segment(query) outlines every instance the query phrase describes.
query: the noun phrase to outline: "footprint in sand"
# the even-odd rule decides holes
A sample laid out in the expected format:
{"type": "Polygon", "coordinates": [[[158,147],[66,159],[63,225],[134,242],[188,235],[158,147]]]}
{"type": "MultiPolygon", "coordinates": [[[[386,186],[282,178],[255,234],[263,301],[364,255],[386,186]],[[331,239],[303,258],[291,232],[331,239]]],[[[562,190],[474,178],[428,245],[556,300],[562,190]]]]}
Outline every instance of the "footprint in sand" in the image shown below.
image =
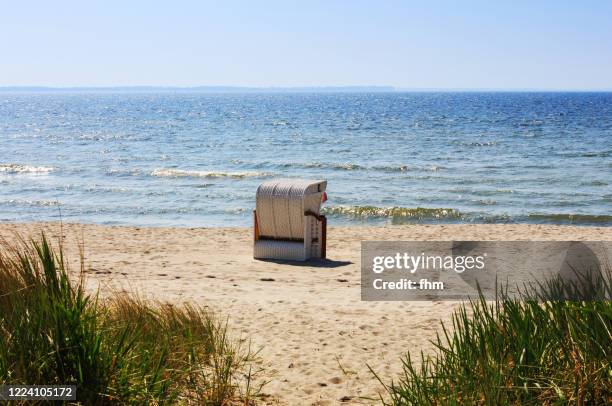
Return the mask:
{"type": "Polygon", "coordinates": [[[342,381],[343,380],[339,377],[334,377],[330,379],[329,382],[333,384],[340,384],[342,381]]]}

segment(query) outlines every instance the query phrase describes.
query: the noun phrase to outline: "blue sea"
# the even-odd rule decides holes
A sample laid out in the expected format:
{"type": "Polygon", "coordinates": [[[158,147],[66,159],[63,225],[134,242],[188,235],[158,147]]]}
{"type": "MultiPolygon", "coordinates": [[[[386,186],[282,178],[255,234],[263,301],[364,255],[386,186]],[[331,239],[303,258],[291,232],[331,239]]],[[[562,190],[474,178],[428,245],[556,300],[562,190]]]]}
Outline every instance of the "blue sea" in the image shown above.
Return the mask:
{"type": "Polygon", "coordinates": [[[188,92],[89,92],[0,93],[0,221],[35,221],[58,220],[108,224],[152,226],[250,226],[256,188],[263,180],[278,177],[327,179],[329,199],[324,208],[332,225],[439,223],[540,223],[612,226],[612,93],[505,93],[501,92],[411,93],[235,93],[219,94],[188,92]]]}

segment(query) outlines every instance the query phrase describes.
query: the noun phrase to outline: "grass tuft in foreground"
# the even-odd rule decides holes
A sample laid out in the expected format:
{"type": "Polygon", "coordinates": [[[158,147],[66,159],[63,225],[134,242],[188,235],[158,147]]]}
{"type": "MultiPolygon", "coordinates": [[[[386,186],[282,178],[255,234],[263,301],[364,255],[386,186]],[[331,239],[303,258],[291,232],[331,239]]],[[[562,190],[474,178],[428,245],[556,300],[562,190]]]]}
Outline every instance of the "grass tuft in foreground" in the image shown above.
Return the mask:
{"type": "Polygon", "coordinates": [[[421,353],[421,364],[416,366],[408,353],[403,360],[403,374],[398,381],[387,386],[387,398],[383,403],[393,405],[436,405],[469,404],[492,405],[511,404],[554,405],[560,404],[595,405],[612,404],[612,290],[609,269],[605,278],[593,278],[591,274],[578,278],[578,282],[565,282],[559,279],[542,285],[527,287],[520,298],[511,299],[503,294],[495,303],[487,302],[482,296],[461,307],[453,316],[451,329],[444,325],[434,344],[436,348],[435,355],[428,356],[421,353]],[[559,297],[569,297],[575,300],[558,300],[559,297]],[[595,297],[601,300],[584,300],[595,297]]]}
{"type": "Polygon", "coordinates": [[[174,403],[212,405],[251,404],[250,350],[228,337],[227,326],[207,311],[196,307],[147,302],[128,295],[113,295],[103,299],[85,292],[83,278],[76,282],[69,279],[61,247],[54,251],[43,234],[41,240],[0,246],[0,384],[76,384],[78,400],[84,404],[169,404],[174,403]]]}

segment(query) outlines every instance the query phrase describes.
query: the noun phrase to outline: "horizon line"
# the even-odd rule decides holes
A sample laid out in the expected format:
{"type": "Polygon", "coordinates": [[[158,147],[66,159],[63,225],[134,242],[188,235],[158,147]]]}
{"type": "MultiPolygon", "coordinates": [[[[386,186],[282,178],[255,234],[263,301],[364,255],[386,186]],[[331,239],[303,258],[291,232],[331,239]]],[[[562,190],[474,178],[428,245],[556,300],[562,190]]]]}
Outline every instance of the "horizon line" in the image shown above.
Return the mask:
{"type": "Polygon", "coordinates": [[[402,87],[387,85],[347,85],[299,86],[255,86],[221,85],[176,86],[172,85],[131,85],[85,86],[43,86],[35,85],[13,86],[0,86],[0,92],[32,92],[39,91],[44,92],[65,91],[184,91],[223,92],[337,92],[415,92],[612,92],[612,88],[498,88],[494,87],[482,88],[458,87],[454,88],[418,87],[402,87]]]}

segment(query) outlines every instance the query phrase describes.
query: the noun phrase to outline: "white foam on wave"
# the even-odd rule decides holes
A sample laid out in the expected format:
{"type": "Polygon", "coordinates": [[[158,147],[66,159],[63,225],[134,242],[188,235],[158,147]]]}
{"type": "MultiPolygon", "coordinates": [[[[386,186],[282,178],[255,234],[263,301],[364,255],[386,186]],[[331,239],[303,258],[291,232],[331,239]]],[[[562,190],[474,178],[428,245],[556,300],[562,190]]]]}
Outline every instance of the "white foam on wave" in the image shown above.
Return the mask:
{"type": "Polygon", "coordinates": [[[162,177],[187,177],[210,178],[229,178],[238,179],[254,177],[266,177],[271,175],[264,172],[226,172],[204,171],[191,170],[171,169],[155,169],[151,174],[151,176],[162,177]]]}
{"type": "Polygon", "coordinates": [[[41,174],[50,173],[53,169],[52,167],[40,166],[33,166],[17,164],[0,164],[0,173],[19,174],[32,173],[41,174]]]}
{"type": "Polygon", "coordinates": [[[12,206],[34,206],[39,207],[56,206],[60,205],[60,202],[56,200],[32,200],[14,199],[4,201],[0,201],[0,205],[1,204],[12,206]]]}

